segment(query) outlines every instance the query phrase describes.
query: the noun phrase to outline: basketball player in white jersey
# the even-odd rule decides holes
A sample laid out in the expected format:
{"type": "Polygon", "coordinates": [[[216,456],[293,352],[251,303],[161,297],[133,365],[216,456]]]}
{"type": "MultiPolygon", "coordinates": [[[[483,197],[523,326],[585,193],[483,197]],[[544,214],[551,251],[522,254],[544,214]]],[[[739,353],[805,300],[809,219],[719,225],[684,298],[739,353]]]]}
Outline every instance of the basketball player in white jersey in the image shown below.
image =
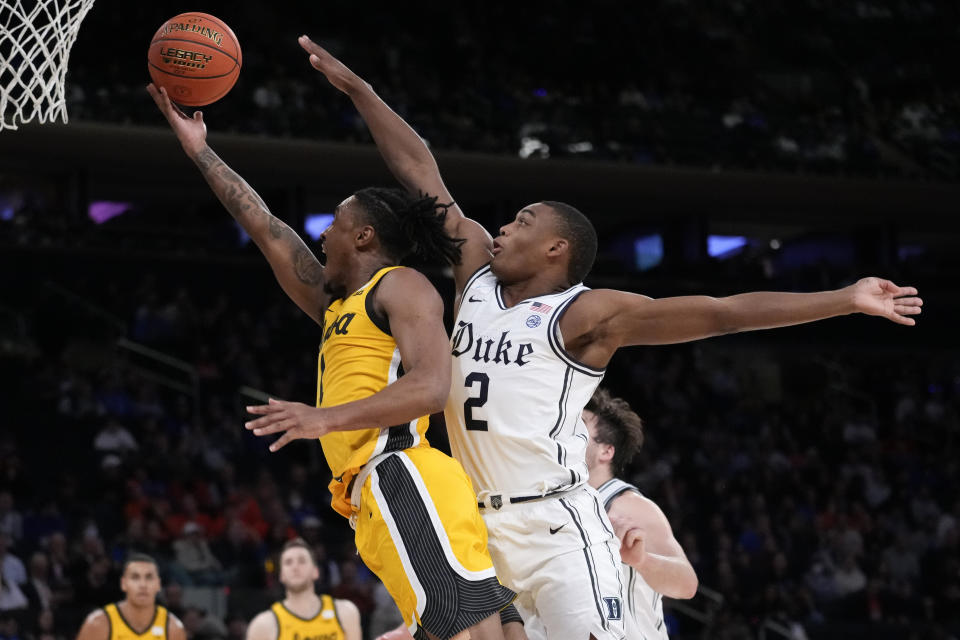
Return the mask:
{"type": "Polygon", "coordinates": [[[563,203],[542,200],[522,208],[495,240],[476,222],[464,216],[443,183],[436,162],[423,140],[379,98],[369,85],[305,35],[299,39],[312,66],[349,97],[365,121],[390,170],[408,191],[430,194],[450,204],[446,217],[447,234],[464,240],[461,263],[452,266],[456,286],[452,386],[445,413],[452,450],[473,481],[489,533],[489,547],[501,582],[517,592],[520,612],[534,612],[544,625],[547,637],[566,640],[624,638],[619,546],[595,490],[589,487],[585,453],[588,435],[580,414],[602,378],[607,363],[619,347],[685,342],[732,332],[787,326],[859,311],[911,326],[921,304],[915,289],[899,287],[888,281],[870,277],[842,290],[809,294],[753,293],[717,299],[700,295],[656,300],[617,290],[590,290],[581,283],[594,261],[598,238],[584,214],[563,203]]]}
{"type": "Polygon", "coordinates": [[[643,442],[642,421],[623,399],[611,397],[605,389],[598,389],[583,412],[583,418],[589,433],[586,455],[590,485],[596,489],[621,541],[626,637],[630,640],[666,640],[668,636],[662,610],[662,598],[689,599],[696,594],[698,583],[696,574],[674,534],[666,517],[657,504],[642,495],[636,487],[618,478],[643,442]]]}

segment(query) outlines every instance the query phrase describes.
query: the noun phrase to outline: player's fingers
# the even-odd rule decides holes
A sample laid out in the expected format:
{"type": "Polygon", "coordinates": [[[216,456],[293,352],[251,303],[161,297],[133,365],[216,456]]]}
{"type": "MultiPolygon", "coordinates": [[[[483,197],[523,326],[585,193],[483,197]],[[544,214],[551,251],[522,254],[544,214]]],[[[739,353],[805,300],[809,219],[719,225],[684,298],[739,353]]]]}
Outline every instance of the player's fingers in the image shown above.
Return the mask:
{"type": "Polygon", "coordinates": [[[898,287],[899,291],[898,296],[917,296],[918,290],[914,287],[898,287]]]}
{"type": "Polygon", "coordinates": [[[270,445],[269,449],[271,452],[275,452],[285,446],[290,442],[298,438],[291,431],[287,431],[279,438],[275,442],[270,445]]]}
{"type": "Polygon", "coordinates": [[[922,313],[922,308],[917,305],[906,305],[894,304],[894,312],[901,315],[916,315],[922,313]]]}
{"type": "Polygon", "coordinates": [[[260,418],[245,422],[244,426],[248,430],[255,430],[269,425],[282,419],[284,419],[276,414],[269,414],[260,418]]]}
{"type": "Polygon", "coordinates": [[[637,542],[642,540],[643,536],[643,530],[635,528],[627,531],[622,540],[622,545],[627,548],[633,547],[637,542]]]}
{"type": "Polygon", "coordinates": [[[877,278],[877,283],[884,292],[891,293],[896,295],[900,288],[891,281],[884,279],[877,278]]]}
{"type": "Polygon", "coordinates": [[[915,307],[921,307],[923,304],[923,300],[918,297],[899,297],[894,300],[895,305],[915,307]]]}
{"type": "Polygon", "coordinates": [[[262,415],[279,412],[283,408],[272,404],[247,406],[245,410],[249,413],[257,415],[262,415]]]}
{"type": "Polygon", "coordinates": [[[304,50],[312,54],[319,56],[326,54],[328,55],[325,49],[316,43],[314,43],[307,35],[301,35],[298,39],[299,43],[304,50]]]}
{"type": "Polygon", "coordinates": [[[199,123],[203,123],[203,116],[202,111],[196,111],[193,116],[193,120],[199,123]]]}
{"type": "Polygon", "coordinates": [[[896,323],[908,326],[914,326],[916,323],[914,319],[910,318],[897,314],[893,314],[887,317],[896,323]]]}
{"type": "Polygon", "coordinates": [[[287,431],[297,426],[297,420],[291,417],[287,417],[273,422],[269,424],[258,427],[253,430],[254,434],[258,436],[264,436],[287,431]]]}
{"type": "Polygon", "coordinates": [[[289,414],[282,412],[272,412],[257,419],[252,420],[245,423],[245,428],[249,430],[255,430],[269,425],[290,417],[289,414]]]}
{"type": "Polygon", "coordinates": [[[316,69],[322,71],[320,58],[314,54],[309,55],[309,61],[311,65],[316,69]]]}

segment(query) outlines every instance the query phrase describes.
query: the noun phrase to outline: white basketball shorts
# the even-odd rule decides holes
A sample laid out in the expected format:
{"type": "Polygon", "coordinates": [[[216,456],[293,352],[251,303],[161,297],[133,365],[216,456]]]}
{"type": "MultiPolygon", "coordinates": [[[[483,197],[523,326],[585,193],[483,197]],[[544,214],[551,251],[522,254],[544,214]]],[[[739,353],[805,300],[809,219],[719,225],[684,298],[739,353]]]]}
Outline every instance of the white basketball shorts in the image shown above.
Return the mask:
{"type": "Polygon", "coordinates": [[[512,504],[508,500],[496,501],[500,509],[488,505],[481,509],[489,534],[489,548],[500,582],[519,594],[515,604],[523,617],[530,640],[586,640],[592,635],[599,640],[622,640],[624,636],[624,614],[619,543],[595,490],[585,485],[570,491],[541,499],[512,504]]]}

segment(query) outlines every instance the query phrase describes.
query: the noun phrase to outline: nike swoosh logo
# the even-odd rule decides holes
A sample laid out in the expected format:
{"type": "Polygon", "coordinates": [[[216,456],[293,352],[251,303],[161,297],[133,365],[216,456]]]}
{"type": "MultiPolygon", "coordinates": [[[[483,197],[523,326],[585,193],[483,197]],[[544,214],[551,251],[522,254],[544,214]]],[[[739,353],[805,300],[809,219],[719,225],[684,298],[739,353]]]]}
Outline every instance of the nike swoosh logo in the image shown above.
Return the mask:
{"type": "Polygon", "coordinates": [[[550,534],[553,535],[555,534],[564,527],[566,523],[558,527],[549,529],[550,534]]]}
{"type": "Polygon", "coordinates": [[[471,296],[468,298],[468,302],[472,302],[470,303],[477,302],[481,302],[484,300],[479,298],[473,298],[475,297],[471,296]]]}

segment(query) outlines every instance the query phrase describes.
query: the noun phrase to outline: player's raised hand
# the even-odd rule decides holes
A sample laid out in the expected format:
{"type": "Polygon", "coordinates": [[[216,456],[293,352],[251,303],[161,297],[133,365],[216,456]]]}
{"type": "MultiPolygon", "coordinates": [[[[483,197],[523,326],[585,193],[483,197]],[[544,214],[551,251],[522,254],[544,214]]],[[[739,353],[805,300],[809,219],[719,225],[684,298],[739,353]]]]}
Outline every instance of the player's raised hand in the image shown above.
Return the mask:
{"type": "Polygon", "coordinates": [[[324,75],[333,86],[345,93],[349,93],[353,88],[364,85],[364,81],[339,60],[322,47],[305,35],[298,37],[299,44],[309,55],[310,64],[324,75]]]}
{"type": "Polygon", "coordinates": [[[170,100],[165,88],[156,86],[151,83],[146,86],[148,92],[170,125],[184,149],[191,156],[202,150],[206,145],[206,128],[201,110],[195,111],[192,118],[188,116],[170,100]]]}
{"type": "Polygon", "coordinates": [[[915,320],[910,317],[921,313],[923,301],[917,295],[917,289],[913,287],[901,287],[888,280],[872,277],[867,277],[848,287],[853,295],[854,306],[857,312],[871,315],[884,317],[896,323],[911,326],[915,325],[915,320]]]}
{"type": "Polygon", "coordinates": [[[315,439],[329,432],[331,427],[325,419],[326,410],[309,406],[302,403],[284,401],[270,398],[267,405],[247,406],[248,413],[263,416],[245,423],[245,427],[259,437],[279,433],[284,434],[269,446],[271,452],[276,452],[290,442],[297,439],[315,439]]]}

